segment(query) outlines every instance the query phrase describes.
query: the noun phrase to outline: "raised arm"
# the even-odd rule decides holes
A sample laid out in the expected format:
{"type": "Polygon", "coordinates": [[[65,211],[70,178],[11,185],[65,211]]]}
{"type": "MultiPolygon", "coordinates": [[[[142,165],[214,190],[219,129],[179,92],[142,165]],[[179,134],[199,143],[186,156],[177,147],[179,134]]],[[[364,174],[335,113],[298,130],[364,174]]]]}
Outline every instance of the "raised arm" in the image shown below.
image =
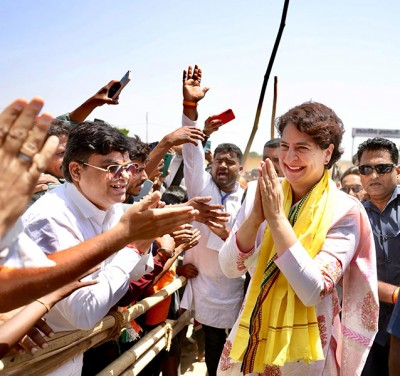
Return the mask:
{"type": "Polygon", "coordinates": [[[112,80],[84,102],[78,107],[76,109],[69,113],[69,120],[75,123],[79,123],[84,121],[92,112],[96,108],[101,106],[105,104],[114,105],[118,105],[118,98],[114,99],[108,97],[109,90],[113,84],[119,82],[116,80],[112,80]]]}
{"type": "Polygon", "coordinates": [[[189,65],[188,69],[183,71],[183,104],[184,108],[183,112],[191,121],[196,121],[198,116],[197,109],[197,103],[202,99],[203,99],[209,89],[210,88],[205,87],[201,88],[200,86],[202,77],[202,70],[195,64],[194,69],[189,65]]]}
{"type": "Polygon", "coordinates": [[[203,141],[205,137],[203,133],[199,128],[195,127],[181,127],[163,137],[162,139],[151,152],[149,156],[149,160],[146,165],[146,172],[148,175],[157,168],[158,164],[166,153],[174,146],[178,146],[187,143],[191,143],[196,145],[198,141],[203,141]]]}

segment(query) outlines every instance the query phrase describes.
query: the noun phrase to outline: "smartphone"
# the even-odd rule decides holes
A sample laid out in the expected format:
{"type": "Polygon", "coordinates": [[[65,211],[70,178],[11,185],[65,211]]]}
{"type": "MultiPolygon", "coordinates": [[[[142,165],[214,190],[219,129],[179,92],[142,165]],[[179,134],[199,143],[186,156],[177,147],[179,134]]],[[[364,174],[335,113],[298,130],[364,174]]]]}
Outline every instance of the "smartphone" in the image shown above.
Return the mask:
{"type": "Polygon", "coordinates": [[[167,152],[164,156],[163,158],[164,160],[164,166],[162,170],[161,177],[166,177],[169,169],[170,164],[173,158],[173,155],[171,153],[167,152]]]}
{"type": "Polygon", "coordinates": [[[206,142],[206,143],[204,147],[204,151],[206,152],[210,150],[211,150],[211,141],[209,140],[207,141],[206,142]]]}
{"type": "Polygon", "coordinates": [[[129,82],[131,79],[131,72],[129,69],[127,72],[122,78],[119,82],[114,83],[111,87],[108,92],[108,97],[114,99],[116,99],[119,95],[123,89],[129,82]]]}
{"type": "Polygon", "coordinates": [[[148,144],[150,148],[150,152],[151,151],[157,146],[159,142],[157,140],[156,142],[152,142],[148,144]]]}
{"type": "Polygon", "coordinates": [[[229,109],[220,114],[212,117],[214,118],[212,119],[219,119],[221,120],[223,124],[225,124],[230,121],[236,118],[232,110],[230,109],[229,109]]]}

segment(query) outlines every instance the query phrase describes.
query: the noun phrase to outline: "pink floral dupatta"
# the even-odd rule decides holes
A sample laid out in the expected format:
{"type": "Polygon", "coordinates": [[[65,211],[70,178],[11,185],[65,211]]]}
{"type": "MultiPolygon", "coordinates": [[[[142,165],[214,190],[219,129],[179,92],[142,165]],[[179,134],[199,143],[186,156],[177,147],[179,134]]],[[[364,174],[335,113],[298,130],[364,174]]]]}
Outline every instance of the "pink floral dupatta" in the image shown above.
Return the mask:
{"type": "Polygon", "coordinates": [[[360,240],[355,254],[349,266],[343,276],[342,283],[343,287],[342,310],[341,322],[337,319],[334,324],[333,335],[337,343],[336,359],[340,367],[340,375],[360,375],[363,368],[371,346],[377,331],[379,307],[375,248],[373,236],[368,217],[362,206],[359,216],[360,240]]]}

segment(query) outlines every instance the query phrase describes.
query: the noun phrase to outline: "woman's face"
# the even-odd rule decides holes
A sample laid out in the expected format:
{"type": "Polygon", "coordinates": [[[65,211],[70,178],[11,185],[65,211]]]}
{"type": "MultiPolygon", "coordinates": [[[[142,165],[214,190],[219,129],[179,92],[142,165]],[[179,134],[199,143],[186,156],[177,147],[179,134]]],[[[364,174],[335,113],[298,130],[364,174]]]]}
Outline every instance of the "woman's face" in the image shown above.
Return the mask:
{"type": "Polygon", "coordinates": [[[302,198],[321,178],[324,172],[325,166],[330,160],[334,147],[331,143],[328,148],[324,150],[319,147],[310,136],[299,131],[293,123],[289,123],[284,129],[281,137],[279,158],[281,167],[284,174],[291,185],[296,201],[302,198]]]}

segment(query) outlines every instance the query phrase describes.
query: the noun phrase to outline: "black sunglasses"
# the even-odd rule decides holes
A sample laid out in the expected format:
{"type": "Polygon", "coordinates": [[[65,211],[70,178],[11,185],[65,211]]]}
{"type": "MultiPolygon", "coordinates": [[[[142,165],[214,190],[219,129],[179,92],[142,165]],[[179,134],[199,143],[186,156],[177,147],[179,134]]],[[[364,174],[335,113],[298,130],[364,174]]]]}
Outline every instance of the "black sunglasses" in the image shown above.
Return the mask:
{"type": "Polygon", "coordinates": [[[348,194],[349,194],[350,191],[353,191],[355,193],[359,193],[362,189],[363,191],[363,186],[361,185],[353,185],[346,187],[342,187],[341,190],[342,191],[348,194]]]}
{"type": "Polygon", "coordinates": [[[396,165],[394,164],[378,164],[373,166],[371,165],[362,165],[358,166],[360,174],[364,175],[368,175],[372,174],[373,170],[376,170],[377,173],[381,175],[382,174],[386,174],[391,173],[396,165]]]}

